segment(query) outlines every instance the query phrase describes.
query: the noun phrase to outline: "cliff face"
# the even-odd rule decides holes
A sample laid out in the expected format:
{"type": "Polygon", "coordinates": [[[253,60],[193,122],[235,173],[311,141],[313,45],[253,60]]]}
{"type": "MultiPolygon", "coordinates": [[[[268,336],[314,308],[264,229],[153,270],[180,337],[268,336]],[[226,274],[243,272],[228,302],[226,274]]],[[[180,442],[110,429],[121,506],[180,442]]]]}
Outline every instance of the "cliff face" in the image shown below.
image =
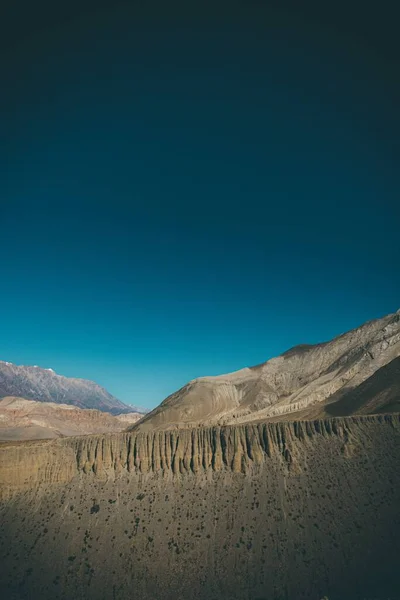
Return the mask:
{"type": "Polygon", "coordinates": [[[334,600],[398,597],[398,558],[400,551],[400,424],[398,415],[328,419],[295,423],[250,425],[194,430],[102,435],[48,441],[0,445],[0,478],[3,497],[0,507],[0,597],[10,600],[132,600],[173,600],[177,598],[199,600],[316,600],[326,595],[334,600]]]}
{"type": "Polygon", "coordinates": [[[295,471],[302,468],[298,458],[306,447],[320,437],[330,440],[331,444],[340,445],[344,454],[349,453],[372,432],[380,431],[382,435],[399,433],[399,414],[388,415],[340,418],[299,422],[267,423],[175,431],[135,432],[86,436],[57,440],[20,443],[4,443],[0,445],[0,476],[2,497],[6,498],[17,492],[45,485],[68,482],[77,477],[91,477],[101,480],[115,479],[124,475],[138,476],[150,473],[175,476],[220,471],[230,471],[236,473],[245,473],[266,462],[273,456],[281,458],[286,467],[295,471]]]}
{"type": "Polygon", "coordinates": [[[154,429],[166,429],[253,422],[270,418],[291,416],[295,418],[295,413],[313,407],[317,407],[333,398],[338,402],[345,394],[348,398],[365,381],[386,365],[400,356],[400,312],[365,324],[328,342],[312,346],[304,345],[293,348],[280,356],[258,366],[215,377],[203,377],[192,381],[162,402],[159,406],[142,419],[135,429],[143,431],[154,429]]]}

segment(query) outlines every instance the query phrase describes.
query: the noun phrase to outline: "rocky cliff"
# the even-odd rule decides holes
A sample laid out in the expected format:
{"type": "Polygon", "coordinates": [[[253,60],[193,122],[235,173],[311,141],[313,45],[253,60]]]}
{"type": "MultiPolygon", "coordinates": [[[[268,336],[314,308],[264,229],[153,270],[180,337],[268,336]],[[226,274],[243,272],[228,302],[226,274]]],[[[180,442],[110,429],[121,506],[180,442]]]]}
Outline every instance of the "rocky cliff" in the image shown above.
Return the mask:
{"type": "Polygon", "coordinates": [[[205,473],[209,471],[230,471],[238,473],[245,473],[258,465],[263,464],[272,456],[279,456],[289,469],[302,469],[298,457],[302,455],[302,448],[322,437],[339,446],[344,454],[353,452],[356,447],[372,433],[379,432],[383,441],[388,434],[398,436],[400,414],[385,415],[326,419],[322,420],[255,424],[174,431],[135,432],[84,436],[52,440],[0,444],[0,471],[1,493],[3,498],[10,497],[13,493],[45,485],[68,482],[77,477],[85,479],[85,476],[101,480],[116,479],[124,474],[137,476],[151,473],[166,476],[205,473]]]}
{"type": "MultiPolygon", "coordinates": [[[[315,345],[303,345],[291,349],[280,356],[260,365],[225,375],[195,379],[165,400],[134,427],[142,431],[155,429],[195,427],[201,425],[219,425],[251,422],[273,418],[295,418],[295,413],[323,405],[331,400],[338,402],[344,397],[351,400],[353,393],[357,393],[357,388],[382,368],[400,356],[400,311],[382,318],[371,321],[328,342],[315,345]]],[[[372,412],[383,408],[379,403],[371,403],[372,412]]],[[[371,399],[366,392],[363,397],[363,403],[367,406],[371,399]]],[[[348,408],[342,415],[354,412],[348,408]]]]}
{"type": "Polygon", "coordinates": [[[400,424],[398,414],[330,419],[306,422],[218,427],[195,430],[117,434],[0,445],[0,477],[3,499],[0,503],[0,597],[10,600],[132,600],[174,600],[178,598],[194,600],[318,600],[326,595],[331,600],[359,600],[363,598],[398,598],[398,558],[400,551],[400,424]]]}

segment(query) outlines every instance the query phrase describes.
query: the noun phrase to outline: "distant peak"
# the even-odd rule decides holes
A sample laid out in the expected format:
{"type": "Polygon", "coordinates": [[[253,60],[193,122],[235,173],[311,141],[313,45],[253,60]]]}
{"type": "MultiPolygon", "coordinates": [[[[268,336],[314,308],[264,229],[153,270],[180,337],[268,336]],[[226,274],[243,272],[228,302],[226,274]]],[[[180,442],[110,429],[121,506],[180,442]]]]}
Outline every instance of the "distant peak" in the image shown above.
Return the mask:
{"type": "Polygon", "coordinates": [[[13,396],[44,402],[54,402],[58,404],[74,405],[83,408],[93,408],[107,412],[118,414],[124,412],[136,412],[113,396],[108,391],[98,384],[90,380],[67,377],[58,374],[51,368],[45,368],[38,365],[18,365],[0,360],[1,373],[0,380],[0,397],[13,396]],[[6,371],[6,378],[2,377],[3,371],[6,371]]]}

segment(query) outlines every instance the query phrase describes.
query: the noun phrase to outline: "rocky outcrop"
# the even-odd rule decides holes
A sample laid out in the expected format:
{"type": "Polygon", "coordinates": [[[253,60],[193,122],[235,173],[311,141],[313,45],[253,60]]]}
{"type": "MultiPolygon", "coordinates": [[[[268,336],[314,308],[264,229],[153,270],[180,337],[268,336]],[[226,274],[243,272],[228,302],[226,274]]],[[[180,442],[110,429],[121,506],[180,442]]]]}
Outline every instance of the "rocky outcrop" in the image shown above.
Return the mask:
{"type": "Polygon", "coordinates": [[[262,464],[273,456],[278,457],[291,469],[302,469],[297,457],[303,454],[302,447],[312,442],[317,437],[329,438],[333,444],[341,444],[344,452],[351,452],[354,445],[360,444],[373,431],[381,431],[383,437],[388,429],[400,432],[398,414],[327,419],[322,420],[275,423],[266,423],[175,431],[162,431],[97,435],[38,442],[0,444],[0,476],[2,497],[6,498],[17,492],[43,485],[66,483],[77,477],[93,477],[101,481],[117,478],[124,474],[136,476],[151,474],[175,476],[221,471],[245,473],[262,464]]]}
{"type": "Polygon", "coordinates": [[[291,349],[280,356],[260,365],[217,377],[203,377],[194,380],[166,399],[134,428],[140,430],[184,428],[216,424],[220,425],[246,423],[278,417],[285,418],[296,413],[328,402],[331,398],[338,402],[345,395],[349,396],[365,381],[386,365],[400,356],[400,312],[367,323],[328,342],[311,346],[303,345],[291,349]]]}

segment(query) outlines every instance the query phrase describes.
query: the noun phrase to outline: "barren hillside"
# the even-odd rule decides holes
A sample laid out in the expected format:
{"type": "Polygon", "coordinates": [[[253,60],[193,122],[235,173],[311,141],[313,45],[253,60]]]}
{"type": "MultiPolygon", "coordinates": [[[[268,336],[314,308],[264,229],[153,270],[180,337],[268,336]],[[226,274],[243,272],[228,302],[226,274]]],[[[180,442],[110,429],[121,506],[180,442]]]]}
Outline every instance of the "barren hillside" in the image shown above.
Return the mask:
{"type": "MultiPolygon", "coordinates": [[[[328,342],[315,345],[302,345],[291,349],[280,356],[255,367],[246,368],[230,374],[213,377],[202,377],[194,380],[166,399],[134,428],[141,431],[156,429],[194,427],[203,425],[244,423],[276,418],[282,419],[291,418],[310,412],[317,415],[324,412],[323,406],[329,401],[336,402],[336,409],[331,404],[330,414],[349,414],[353,412],[370,413],[383,410],[385,403],[383,395],[373,401],[368,394],[374,394],[375,385],[382,386],[389,385],[383,368],[400,356],[400,312],[371,321],[328,342]],[[368,380],[375,382],[370,388],[367,384],[357,391],[368,380]],[[354,406],[357,410],[350,409],[355,397],[354,406]],[[376,379],[371,379],[376,372],[376,379]]],[[[393,362],[388,393],[396,397],[398,386],[398,371],[393,362]]],[[[390,404],[386,402],[386,409],[391,411],[390,404]]]]}
{"type": "Polygon", "coordinates": [[[38,402],[14,397],[7,397],[0,400],[0,440],[24,440],[54,438],[68,436],[73,436],[94,433],[102,433],[123,431],[128,425],[135,422],[143,416],[138,413],[131,413],[115,416],[95,409],[81,409],[71,405],[38,402]]]}

